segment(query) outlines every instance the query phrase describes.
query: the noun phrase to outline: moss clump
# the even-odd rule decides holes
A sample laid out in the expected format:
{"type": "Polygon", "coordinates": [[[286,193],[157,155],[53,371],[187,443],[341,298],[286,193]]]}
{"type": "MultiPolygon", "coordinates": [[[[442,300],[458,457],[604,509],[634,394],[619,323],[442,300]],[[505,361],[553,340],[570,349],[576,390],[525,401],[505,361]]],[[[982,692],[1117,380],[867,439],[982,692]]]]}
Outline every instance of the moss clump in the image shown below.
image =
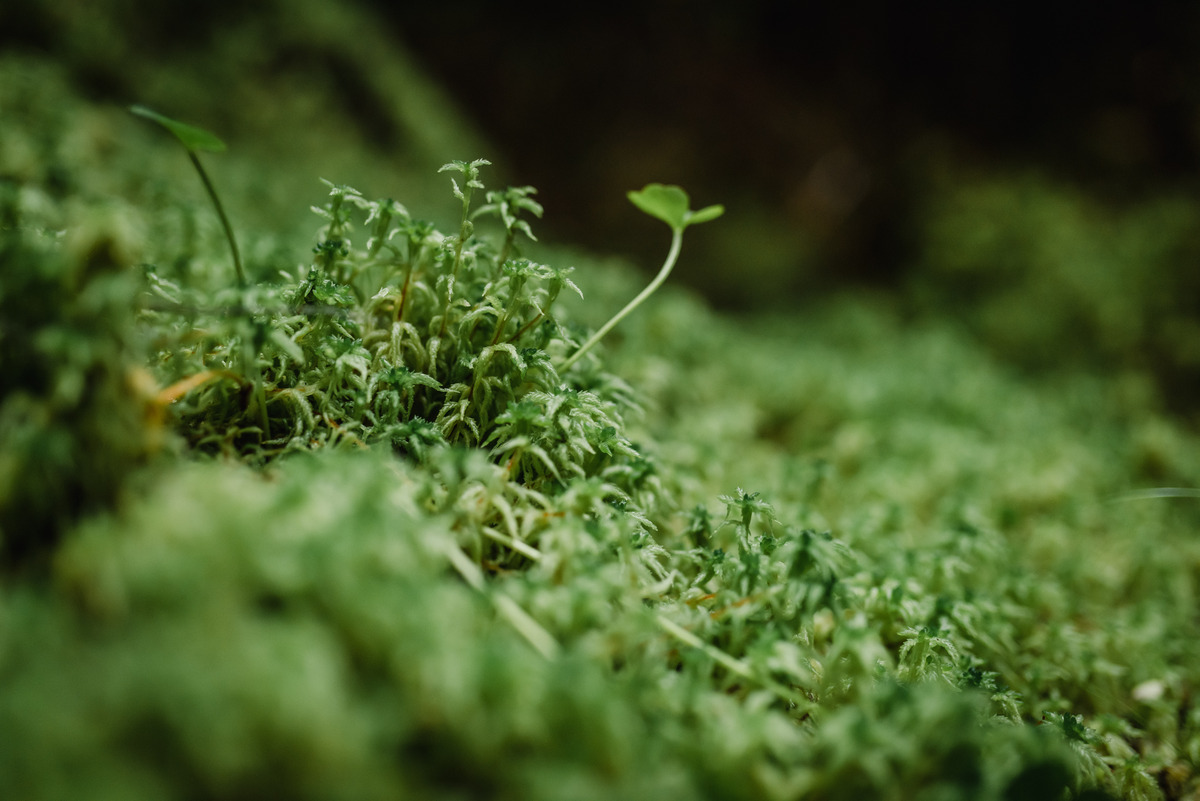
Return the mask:
{"type": "Polygon", "coordinates": [[[67,233],[49,231],[35,224],[30,209],[49,199],[34,190],[0,183],[0,218],[9,222],[0,232],[0,365],[0,495],[0,568],[11,568],[41,561],[64,531],[82,515],[112,506],[127,475],[146,460],[158,441],[152,396],[153,382],[142,363],[144,356],[128,311],[136,292],[130,268],[136,241],[118,215],[97,211],[81,219],[67,219],[67,233]]]}

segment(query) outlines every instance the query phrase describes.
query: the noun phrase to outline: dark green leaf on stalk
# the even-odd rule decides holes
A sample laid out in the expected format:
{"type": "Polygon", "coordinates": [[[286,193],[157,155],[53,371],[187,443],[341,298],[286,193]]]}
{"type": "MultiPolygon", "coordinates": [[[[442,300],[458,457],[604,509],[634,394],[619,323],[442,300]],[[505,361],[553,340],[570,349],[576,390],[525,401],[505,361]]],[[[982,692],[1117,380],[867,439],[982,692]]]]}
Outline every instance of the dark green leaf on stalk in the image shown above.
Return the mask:
{"type": "Polygon", "coordinates": [[[188,151],[221,152],[226,151],[226,145],[222,140],[212,133],[201,128],[177,121],[141,105],[132,105],[129,110],[134,114],[153,121],[159,124],[175,136],[188,151]]]}

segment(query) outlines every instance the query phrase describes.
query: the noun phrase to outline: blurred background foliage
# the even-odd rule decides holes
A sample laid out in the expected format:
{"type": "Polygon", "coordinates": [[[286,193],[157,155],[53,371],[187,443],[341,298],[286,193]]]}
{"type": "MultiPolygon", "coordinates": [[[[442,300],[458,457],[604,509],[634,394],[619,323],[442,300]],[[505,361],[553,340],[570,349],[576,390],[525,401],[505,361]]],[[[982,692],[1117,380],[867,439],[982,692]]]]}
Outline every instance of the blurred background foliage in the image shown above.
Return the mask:
{"type": "MultiPolygon", "coordinates": [[[[1200,12],[1190,3],[998,3],[798,3],[757,0],[739,4],[656,2],[609,15],[589,14],[571,20],[492,12],[484,1],[422,5],[389,14],[395,31],[461,101],[550,199],[571,239],[598,246],[631,248],[618,202],[620,190],[649,171],[728,201],[731,213],[767,218],[770,228],[810,242],[817,261],[809,266],[817,281],[886,280],[912,264],[911,222],[923,214],[921,196],[937,190],[930,169],[1036,167],[1056,181],[1078,183],[1107,201],[1128,202],[1166,188],[1195,187],[1197,102],[1195,38],[1200,32],[1200,12]]],[[[706,279],[714,289],[723,288],[717,275],[706,279]]]]}
{"type": "MultiPolygon", "coordinates": [[[[280,229],[300,215],[294,197],[312,195],[311,175],[332,176],[377,196],[402,189],[414,206],[441,189],[431,171],[448,158],[489,157],[501,181],[535,184],[549,213],[539,227],[544,239],[627,257],[650,270],[664,245],[662,232],[631,214],[623,193],[650,180],[680,183],[701,203],[724,202],[728,216],[692,235],[679,278],[730,311],[793,310],[847,288],[884,288],[907,315],[951,310],[968,330],[1023,367],[1050,369],[1067,363],[1149,373],[1173,409],[1195,415],[1200,361],[1195,226],[1200,155],[1200,7],[1166,0],[1144,4],[928,3],[684,3],[671,0],[546,13],[476,0],[431,3],[220,1],[180,10],[151,0],[36,0],[0,8],[0,51],[53,61],[64,81],[102,108],[140,101],[206,125],[237,145],[218,171],[243,203],[239,219],[280,229]],[[245,166],[267,157],[293,168],[264,178],[245,166]]],[[[95,111],[100,158],[129,124],[95,111]]],[[[7,144],[0,175],[25,171],[7,144]]],[[[46,180],[66,180],[60,163],[48,162],[46,180]]]]}
{"type": "Polygon", "coordinates": [[[951,311],[974,333],[1022,366],[1049,368],[1071,364],[1151,371],[1176,409],[1195,412],[1200,354],[1196,167],[1200,165],[1200,8],[1185,2],[1075,3],[804,3],[758,0],[739,4],[659,2],[610,16],[581,14],[569,28],[561,19],[489,13],[487,3],[427,4],[390,15],[395,31],[479,120],[556,213],[546,221],[572,241],[649,260],[655,232],[628,225],[620,191],[649,175],[686,185],[702,200],[722,199],[730,210],[722,225],[695,232],[684,277],[718,306],[735,309],[792,308],[828,291],[866,285],[894,289],[904,309],[917,313],[951,311]],[[464,30],[452,22],[458,16],[488,21],[464,30]]]}

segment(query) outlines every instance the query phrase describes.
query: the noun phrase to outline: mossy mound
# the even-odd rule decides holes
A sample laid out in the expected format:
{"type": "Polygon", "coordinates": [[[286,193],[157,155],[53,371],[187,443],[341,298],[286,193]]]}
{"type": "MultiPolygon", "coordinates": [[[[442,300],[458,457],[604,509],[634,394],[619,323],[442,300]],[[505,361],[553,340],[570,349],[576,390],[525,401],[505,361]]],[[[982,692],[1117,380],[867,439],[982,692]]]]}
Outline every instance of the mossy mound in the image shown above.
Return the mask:
{"type": "MultiPolygon", "coordinates": [[[[1054,374],[1025,372],[968,336],[944,307],[915,318],[888,298],[829,297],[792,315],[746,320],[717,317],[689,293],[668,289],[634,314],[581,363],[565,365],[567,354],[640,287],[629,268],[546,248],[512,260],[511,220],[474,217],[461,179],[443,210],[369,199],[341,185],[319,185],[278,226],[241,229],[251,287],[237,287],[224,239],[172,143],[119,112],[82,101],[54,69],[20,69],[38,80],[0,82],[29,101],[17,135],[0,142],[0,355],[0,733],[0,783],[17,798],[664,798],[1185,798],[1197,794],[1200,548],[1196,437],[1159,409],[1153,382],[1124,361],[1116,379],[1086,359],[1054,374]],[[323,215],[316,235],[293,233],[314,204],[323,215]],[[587,301],[562,291],[569,266],[587,301]]],[[[247,177],[232,184],[233,210],[253,196],[247,177]]]]}

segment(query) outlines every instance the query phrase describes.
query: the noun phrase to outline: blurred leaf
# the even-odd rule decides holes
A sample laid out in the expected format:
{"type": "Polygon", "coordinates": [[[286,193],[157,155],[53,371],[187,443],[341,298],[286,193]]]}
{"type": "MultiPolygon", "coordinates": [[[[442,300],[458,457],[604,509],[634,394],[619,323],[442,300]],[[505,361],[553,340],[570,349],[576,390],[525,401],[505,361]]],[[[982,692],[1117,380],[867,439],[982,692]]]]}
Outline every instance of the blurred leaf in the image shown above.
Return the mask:
{"type": "Polygon", "coordinates": [[[215,135],[203,129],[172,119],[141,105],[133,105],[129,110],[134,114],[156,122],[174,135],[188,151],[223,152],[226,148],[224,142],[215,135]]]}

